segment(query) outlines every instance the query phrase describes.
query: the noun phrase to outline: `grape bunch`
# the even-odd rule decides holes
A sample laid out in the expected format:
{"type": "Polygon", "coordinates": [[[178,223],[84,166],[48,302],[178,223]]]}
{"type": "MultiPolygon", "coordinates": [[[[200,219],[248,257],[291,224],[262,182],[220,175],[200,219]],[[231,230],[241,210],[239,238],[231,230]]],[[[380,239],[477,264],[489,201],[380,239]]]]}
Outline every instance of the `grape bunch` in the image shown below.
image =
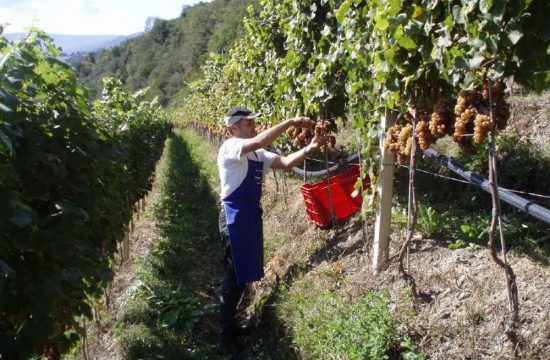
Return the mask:
{"type": "Polygon", "coordinates": [[[444,99],[440,99],[437,103],[433,113],[431,115],[429,123],[429,129],[432,135],[438,138],[444,137],[446,135],[452,135],[452,126],[453,122],[452,109],[451,109],[448,101],[444,99]]]}
{"type": "Polygon", "coordinates": [[[494,129],[493,123],[488,115],[478,113],[475,118],[474,123],[474,142],[477,144],[481,144],[489,132],[494,129]]]}
{"type": "Polygon", "coordinates": [[[289,138],[294,140],[293,141],[294,146],[301,149],[308,145],[310,143],[314,136],[318,139],[321,150],[324,151],[328,147],[334,150],[336,143],[336,139],[333,133],[336,129],[335,124],[328,120],[320,120],[316,122],[313,132],[310,128],[299,128],[292,126],[287,129],[286,133],[289,138]]]}
{"type": "Polygon", "coordinates": [[[400,146],[399,142],[398,142],[400,131],[401,133],[402,126],[397,124],[395,124],[388,129],[384,143],[385,148],[389,151],[395,153],[399,152],[400,146]]]}
{"type": "Polygon", "coordinates": [[[412,144],[412,125],[410,124],[403,126],[396,124],[389,128],[387,132],[385,140],[384,145],[387,150],[397,154],[397,159],[400,164],[406,163],[411,154],[412,144]]]}
{"type": "Polygon", "coordinates": [[[409,157],[411,153],[412,145],[412,124],[408,124],[403,127],[402,127],[400,132],[398,136],[399,149],[400,153],[407,157],[409,157]]]}
{"type": "Polygon", "coordinates": [[[418,139],[418,143],[421,150],[426,150],[431,144],[435,143],[436,137],[431,133],[430,128],[429,115],[425,115],[420,117],[420,121],[416,124],[415,133],[418,139]]]}
{"type": "Polygon", "coordinates": [[[503,97],[505,88],[503,82],[496,82],[491,86],[492,104],[492,120],[491,117],[491,103],[489,93],[489,86],[486,84],[481,88],[470,91],[462,91],[458,94],[457,103],[455,107],[456,122],[455,123],[454,140],[466,151],[473,154],[475,150],[473,143],[481,144],[489,133],[495,129],[495,123],[498,130],[504,130],[510,115],[509,106],[503,97]],[[473,140],[469,137],[473,134],[473,140]]]}
{"type": "Polygon", "coordinates": [[[319,140],[322,151],[328,145],[331,149],[335,149],[336,140],[335,136],[331,134],[335,129],[334,124],[327,120],[319,120],[315,126],[315,135],[319,140]]]}
{"type": "MultiPolygon", "coordinates": [[[[497,81],[492,85],[491,90],[493,109],[492,107],[494,121],[496,124],[497,129],[502,130],[506,127],[510,114],[509,106],[506,102],[504,98],[504,94],[505,86],[503,82],[497,81]]],[[[488,110],[490,108],[489,93],[489,88],[487,84],[485,84],[482,90],[482,97],[483,103],[488,110]]]]}
{"type": "Polygon", "coordinates": [[[468,153],[474,153],[475,151],[471,136],[474,130],[474,119],[478,113],[476,107],[479,102],[479,93],[475,91],[470,91],[464,90],[459,92],[457,99],[457,103],[454,109],[454,113],[456,117],[454,131],[453,135],[454,141],[458,143],[461,148],[468,153]]]}
{"type": "Polygon", "coordinates": [[[297,127],[291,126],[293,127],[288,128],[286,132],[289,138],[293,139],[293,143],[295,147],[299,148],[303,148],[308,145],[312,138],[313,134],[309,128],[303,128],[297,127]]]}
{"type": "MultiPolygon", "coordinates": [[[[402,164],[406,162],[411,154],[413,139],[413,125],[409,123],[405,125],[396,124],[388,129],[385,140],[385,148],[390,151],[396,153],[398,162],[402,164]]],[[[432,144],[435,142],[436,138],[430,131],[430,114],[421,110],[416,110],[418,122],[416,126],[414,134],[418,141],[419,147],[423,150],[427,149],[432,144]]],[[[409,112],[402,115],[401,119],[406,122],[412,121],[413,115],[409,112]]]]}

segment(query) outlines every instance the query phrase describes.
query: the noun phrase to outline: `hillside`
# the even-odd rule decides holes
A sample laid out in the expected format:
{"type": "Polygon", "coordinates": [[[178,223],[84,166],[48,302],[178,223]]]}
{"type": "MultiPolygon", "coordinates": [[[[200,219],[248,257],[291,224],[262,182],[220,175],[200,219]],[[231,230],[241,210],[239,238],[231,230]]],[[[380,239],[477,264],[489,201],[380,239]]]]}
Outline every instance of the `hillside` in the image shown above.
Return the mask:
{"type": "Polygon", "coordinates": [[[79,78],[91,91],[93,97],[100,95],[102,77],[114,76],[122,80],[130,91],[136,91],[145,87],[150,87],[149,97],[158,96],[161,104],[166,105],[174,95],[186,88],[185,84],[201,75],[201,67],[209,52],[220,53],[228,50],[235,40],[243,34],[242,20],[246,14],[246,8],[257,0],[216,0],[208,3],[201,3],[184,9],[178,18],[171,20],[158,19],[148,32],[122,45],[106,50],[89,54],[75,65],[79,78]]]}
{"type": "MultiPolygon", "coordinates": [[[[516,274],[519,288],[520,314],[516,328],[509,328],[510,318],[504,272],[494,262],[487,247],[487,231],[490,215],[490,195],[477,188],[437,177],[438,173],[453,176],[425,159],[418,167],[423,171],[428,170],[434,174],[418,174],[419,222],[411,244],[410,269],[421,297],[414,299],[407,283],[398,270],[398,255],[407,234],[406,210],[408,169],[400,167],[396,173],[390,254],[388,266],[377,275],[372,271],[374,217],[354,217],[340,229],[325,231],[314,228],[307,218],[299,191],[302,180],[279,176],[278,184],[273,176],[268,179],[263,202],[266,236],[269,240],[269,253],[266,278],[251,291],[247,309],[250,316],[257,317],[268,327],[275,322],[288,338],[281,343],[291,343],[297,350],[297,358],[310,359],[331,358],[354,359],[351,352],[357,345],[353,341],[368,341],[369,337],[358,338],[356,325],[364,329],[369,320],[356,323],[354,316],[369,318],[373,313],[348,312],[345,308],[353,308],[373,294],[388,294],[387,306],[397,323],[397,334],[410,336],[413,346],[430,359],[546,359],[549,353],[550,324],[548,316],[550,309],[547,293],[550,283],[548,225],[503,204],[505,236],[509,247],[508,260],[516,274]]],[[[546,128],[550,121],[549,93],[541,95],[516,96],[511,99],[513,115],[502,140],[510,136],[519,140],[513,146],[499,141],[501,182],[526,188],[538,188],[537,192],[548,195],[549,188],[543,178],[547,173],[550,150],[546,128]],[[515,172],[524,174],[525,178],[514,176],[515,172]]],[[[548,200],[524,195],[548,208],[548,200]]],[[[407,358],[395,354],[389,358],[407,358]]]]}
{"type": "MultiPolygon", "coordinates": [[[[124,35],[77,35],[55,34],[48,34],[54,41],[57,46],[62,48],[62,52],[65,57],[74,53],[83,52],[90,52],[119,45],[124,42],[141,34],[142,33],[137,33],[126,36],[124,35]]],[[[25,35],[25,33],[9,33],[4,35],[10,42],[25,35]]]]}

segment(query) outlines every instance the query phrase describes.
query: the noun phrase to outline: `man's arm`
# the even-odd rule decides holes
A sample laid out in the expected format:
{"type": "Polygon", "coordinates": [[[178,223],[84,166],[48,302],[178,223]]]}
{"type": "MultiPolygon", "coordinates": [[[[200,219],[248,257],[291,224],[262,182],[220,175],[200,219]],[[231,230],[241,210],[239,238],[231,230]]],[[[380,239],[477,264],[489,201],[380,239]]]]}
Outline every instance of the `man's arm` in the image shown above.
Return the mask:
{"type": "Polygon", "coordinates": [[[243,146],[241,152],[242,156],[243,155],[261,148],[263,148],[272,143],[279,136],[284,132],[291,126],[304,127],[309,127],[314,123],[307,117],[298,117],[296,118],[290,119],[280,123],[260,133],[254,137],[243,141],[243,146]]]}
{"type": "Polygon", "coordinates": [[[315,136],[311,141],[312,142],[302,149],[283,157],[279,156],[275,158],[271,166],[272,168],[279,169],[283,169],[288,170],[295,166],[304,160],[305,157],[315,149],[319,147],[318,140],[315,136]]]}

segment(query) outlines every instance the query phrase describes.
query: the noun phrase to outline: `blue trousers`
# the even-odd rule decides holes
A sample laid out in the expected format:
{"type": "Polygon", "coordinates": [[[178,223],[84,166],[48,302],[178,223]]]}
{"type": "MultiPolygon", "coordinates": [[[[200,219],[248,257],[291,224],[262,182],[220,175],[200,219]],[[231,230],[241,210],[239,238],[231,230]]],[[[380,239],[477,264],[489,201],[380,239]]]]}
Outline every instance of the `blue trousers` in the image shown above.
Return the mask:
{"type": "Polygon", "coordinates": [[[236,326],[236,309],[247,284],[239,285],[237,279],[231,251],[231,247],[225,212],[222,207],[219,218],[219,227],[222,250],[223,258],[224,277],[221,285],[220,306],[219,315],[220,335],[223,341],[232,337],[236,326]]]}

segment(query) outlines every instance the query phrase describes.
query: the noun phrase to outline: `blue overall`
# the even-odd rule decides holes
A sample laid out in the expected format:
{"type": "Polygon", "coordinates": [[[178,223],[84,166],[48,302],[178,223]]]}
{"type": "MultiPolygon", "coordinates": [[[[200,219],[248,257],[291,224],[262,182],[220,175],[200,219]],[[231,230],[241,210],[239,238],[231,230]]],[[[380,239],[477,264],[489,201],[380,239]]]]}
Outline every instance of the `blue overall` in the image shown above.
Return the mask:
{"type": "Polygon", "coordinates": [[[262,213],[260,205],[260,201],[262,189],[263,163],[258,161],[248,159],[248,171],[243,181],[236,190],[231,193],[227,198],[223,199],[224,208],[226,215],[232,254],[237,280],[240,285],[259,280],[264,276],[263,263],[263,236],[262,213]]]}

